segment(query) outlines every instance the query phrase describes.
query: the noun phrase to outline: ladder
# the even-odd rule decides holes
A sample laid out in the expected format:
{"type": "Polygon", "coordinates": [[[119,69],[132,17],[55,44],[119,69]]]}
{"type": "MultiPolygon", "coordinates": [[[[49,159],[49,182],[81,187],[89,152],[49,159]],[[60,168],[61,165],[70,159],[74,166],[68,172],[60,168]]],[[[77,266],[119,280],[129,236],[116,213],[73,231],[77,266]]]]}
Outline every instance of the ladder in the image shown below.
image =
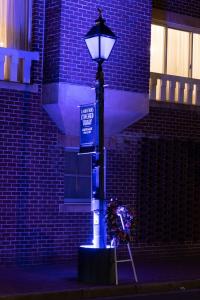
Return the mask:
{"type": "MultiPolygon", "coordinates": [[[[135,282],[138,282],[138,280],[134,263],[132,254],[131,251],[130,244],[128,241],[127,246],[129,257],[129,259],[118,260],[117,257],[117,246],[115,242],[114,245],[114,253],[115,269],[115,283],[117,286],[119,281],[118,278],[118,263],[129,262],[130,262],[132,267],[133,273],[134,278],[135,282]]],[[[125,230],[125,227],[122,215],[119,212],[118,217],[119,215],[120,219],[122,226],[123,230],[125,230]]]]}

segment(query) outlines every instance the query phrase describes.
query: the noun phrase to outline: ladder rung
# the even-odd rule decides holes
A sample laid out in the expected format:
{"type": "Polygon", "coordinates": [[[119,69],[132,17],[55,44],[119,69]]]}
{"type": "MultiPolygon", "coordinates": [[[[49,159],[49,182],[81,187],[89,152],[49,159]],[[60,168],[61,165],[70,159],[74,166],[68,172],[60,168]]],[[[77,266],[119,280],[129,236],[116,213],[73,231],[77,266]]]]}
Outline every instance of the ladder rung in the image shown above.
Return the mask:
{"type": "Polygon", "coordinates": [[[130,259],[126,259],[128,260],[119,260],[115,261],[118,263],[119,262],[128,262],[133,260],[130,259]]]}

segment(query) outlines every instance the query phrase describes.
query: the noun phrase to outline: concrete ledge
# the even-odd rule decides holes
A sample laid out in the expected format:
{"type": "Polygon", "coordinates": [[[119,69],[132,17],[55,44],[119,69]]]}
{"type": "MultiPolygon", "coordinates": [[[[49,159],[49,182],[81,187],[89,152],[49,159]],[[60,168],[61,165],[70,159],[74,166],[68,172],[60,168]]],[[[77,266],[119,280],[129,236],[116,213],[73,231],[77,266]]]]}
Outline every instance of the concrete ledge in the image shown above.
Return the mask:
{"type": "MultiPolygon", "coordinates": [[[[95,90],[88,86],[61,82],[57,83],[52,83],[43,85],[43,106],[49,116],[61,131],[67,136],[71,136],[71,141],[74,140],[74,144],[79,136],[80,126],[79,122],[80,120],[80,111],[79,106],[81,105],[95,102],[95,90]]],[[[148,94],[106,88],[105,91],[105,136],[110,137],[118,133],[133,123],[145,116],[149,111],[149,98],[148,94]]],[[[72,146],[79,146],[75,144],[72,146]]]]}
{"type": "Polygon", "coordinates": [[[11,90],[21,91],[33,93],[38,93],[38,84],[26,84],[17,82],[5,81],[0,81],[0,89],[4,89],[11,90]]]}
{"type": "Polygon", "coordinates": [[[150,100],[150,107],[163,108],[167,109],[180,110],[191,111],[195,111],[200,112],[200,106],[194,105],[183,104],[177,103],[173,103],[165,101],[150,100]]]}

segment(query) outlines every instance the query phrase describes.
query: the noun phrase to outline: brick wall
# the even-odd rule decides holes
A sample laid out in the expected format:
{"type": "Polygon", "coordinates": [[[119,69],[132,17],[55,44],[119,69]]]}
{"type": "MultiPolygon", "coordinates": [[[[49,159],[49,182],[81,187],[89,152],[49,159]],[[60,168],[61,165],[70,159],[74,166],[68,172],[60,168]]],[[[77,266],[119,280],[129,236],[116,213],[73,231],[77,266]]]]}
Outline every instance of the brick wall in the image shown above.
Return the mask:
{"type": "Polygon", "coordinates": [[[191,16],[199,18],[200,16],[200,2],[196,0],[186,1],[188,0],[153,0],[153,7],[165,10],[171,11],[177,13],[191,16]]]}
{"type": "Polygon", "coordinates": [[[200,249],[199,194],[200,140],[200,109],[179,105],[160,104],[152,102],[149,115],[142,120],[128,128],[117,138],[115,148],[108,153],[108,197],[115,195],[121,200],[130,205],[135,207],[137,219],[136,235],[134,242],[135,251],[139,253],[167,255],[185,254],[189,255],[198,253],[200,249]]]}
{"type": "Polygon", "coordinates": [[[12,90],[0,89],[1,106],[0,110],[1,146],[1,165],[0,180],[2,184],[0,192],[0,227],[1,231],[0,242],[0,264],[32,264],[57,260],[69,259],[75,256],[79,245],[85,242],[91,242],[91,222],[90,213],[71,214],[59,213],[59,204],[63,204],[64,198],[64,150],[60,143],[60,133],[56,127],[51,121],[43,109],[41,96],[43,73],[42,64],[44,8],[44,0],[33,0],[32,50],[40,52],[40,62],[34,64],[32,70],[32,82],[38,83],[38,93],[23,92],[12,90]]]}
{"type": "Polygon", "coordinates": [[[149,70],[149,56],[150,34],[151,10],[151,1],[126,1],[122,2],[118,0],[96,1],[94,7],[94,1],[90,0],[80,1],[75,1],[64,0],[60,1],[47,1],[47,5],[46,24],[47,24],[45,54],[45,82],[66,82],[92,85],[95,77],[96,69],[96,64],[92,62],[87,49],[83,38],[93,24],[97,16],[97,7],[102,7],[104,12],[103,14],[108,26],[112,29],[118,37],[117,43],[108,62],[104,62],[105,78],[106,82],[112,87],[117,89],[130,90],[147,93],[148,92],[149,70]]]}
{"type": "Polygon", "coordinates": [[[34,63],[32,70],[32,82],[38,85],[38,93],[34,93],[5,89],[0,89],[0,96],[1,104],[0,108],[1,148],[1,166],[0,179],[1,183],[0,196],[0,264],[27,264],[38,263],[60,259],[73,257],[77,247],[92,235],[90,233],[91,230],[89,214],[78,214],[78,226],[76,222],[77,214],[71,215],[59,213],[59,204],[63,203],[64,195],[64,162],[63,147],[58,143],[60,134],[57,128],[51,121],[43,109],[41,96],[43,73],[42,65],[44,6],[44,0],[33,0],[32,50],[40,52],[40,61],[34,63]],[[80,227],[84,223],[84,228],[80,227]]]}
{"type": "Polygon", "coordinates": [[[45,45],[44,54],[45,59],[44,62],[44,68],[45,72],[44,77],[44,82],[50,81],[51,82],[58,82],[59,80],[60,59],[61,59],[60,51],[61,51],[60,45],[61,27],[61,0],[47,0],[46,2],[45,17],[45,33],[44,38],[45,42],[44,47],[45,45]]]}

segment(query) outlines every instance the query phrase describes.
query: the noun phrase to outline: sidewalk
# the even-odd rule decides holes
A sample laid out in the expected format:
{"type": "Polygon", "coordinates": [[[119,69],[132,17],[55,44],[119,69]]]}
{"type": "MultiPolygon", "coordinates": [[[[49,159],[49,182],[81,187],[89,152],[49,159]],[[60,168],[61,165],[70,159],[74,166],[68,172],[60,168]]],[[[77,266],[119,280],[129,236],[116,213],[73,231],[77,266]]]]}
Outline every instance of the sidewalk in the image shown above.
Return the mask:
{"type": "Polygon", "coordinates": [[[135,264],[139,282],[136,284],[133,279],[132,270],[129,263],[124,263],[120,265],[119,272],[119,286],[97,286],[81,283],[77,281],[77,270],[76,263],[71,262],[63,264],[45,265],[33,267],[17,267],[19,268],[3,267],[0,268],[0,299],[8,300],[29,299],[71,299],[83,299],[100,296],[125,295],[136,293],[155,292],[159,292],[180,289],[200,288],[200,256],[196,257],[176,258],[166,260],[162,259],[152,261],[139,259],[135,258],[135,264]]]}

